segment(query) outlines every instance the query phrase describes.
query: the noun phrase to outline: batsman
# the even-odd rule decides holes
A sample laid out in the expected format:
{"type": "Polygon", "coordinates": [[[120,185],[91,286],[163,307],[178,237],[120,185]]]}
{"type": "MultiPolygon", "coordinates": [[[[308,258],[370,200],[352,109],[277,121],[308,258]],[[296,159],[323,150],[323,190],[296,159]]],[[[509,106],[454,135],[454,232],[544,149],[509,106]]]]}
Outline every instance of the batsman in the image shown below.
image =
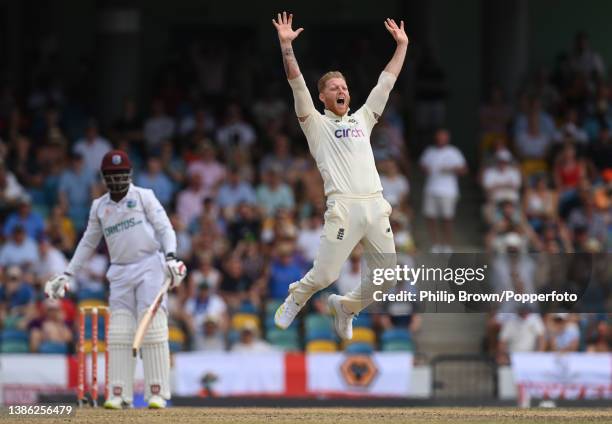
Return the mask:
{"type": "MultiPolygon", "coordinates": [[[[392,206],[384,199],[370,141],[370,133],[384,110],[389,95],[402,68],[409,42],[402,20],[399,25],[392,19],[386,19],[384,25],[396,42],[395,52],[383,71],[363,106],[349,116],[350,94],[344,75],[337,71],[327,72],[318,80],[318,97],[324,107],[323,115],[316,110],[292,49],[292,43],[304,29],[292,30],[293,15],[282,12],[273,23],[278,33],[286,75],[293,93],[295,111],[313,157],[321,174],[327,199],[324,228],[319,251],[312,268],[303,278],[289,286],[289,295],[275,313],[275,322],[278,327],[286,329],[310,297],[316,292],[327,287],[338,278],[342,266],[358,242],[363,243],[366,268],[362,284],[344,296],[330,295],[328,301],[338,335],[343,339],[352,339],[352,318],[372,302],[373,285],[370,277],[373,269],[395,267],[396,261],[394,239],[389,220],[392,206]]],[[[388,279],[380,289],[388,290],[395,285],[395,279],[388,279]]]]}
{"type": "MultiPolygon", "coordinates": [[[[109,352],[109,397],[103,405],[108,409],[119,409],[131,406],[133,399],[133,385],[135,361],[132,354],[132,345],[137,323],[156,297],[168,277],[173,288],[179,285],[186,275],[186,266],[175,257],[177,245],[176,236],[165,210],[151,190],[132,185],[132,166],[128,155],[124,151],[112,150],[104,156],[100,169],[107,193],[93,201],[86,230],[64,274],[55,277],[45,284],[45,293],[52,298],[61,298],[72,284],[74,276],[94,252],[103,236],[107,244],[111,264],[106,275],[110,285],[109,305],[111,312],[107,344],[109,352]]],[[[170,396],[170,362],[167,313],[164,299],[162,306],[155,315],[145,335],[141,349],[142,353],[145,383],[145,398],[150,408],[164,408],[170,396]]]]}

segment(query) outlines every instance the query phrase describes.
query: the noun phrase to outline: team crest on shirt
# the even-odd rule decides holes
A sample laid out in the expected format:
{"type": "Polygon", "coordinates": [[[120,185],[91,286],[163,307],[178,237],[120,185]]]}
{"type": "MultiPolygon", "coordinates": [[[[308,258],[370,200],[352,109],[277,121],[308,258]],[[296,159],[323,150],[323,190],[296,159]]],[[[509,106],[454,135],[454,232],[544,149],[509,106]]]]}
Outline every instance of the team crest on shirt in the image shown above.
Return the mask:
{"type": "Polygon", "coordinates": [[[126,204],[128,208],[132,209],[136,207],[136,201],[132,199],[128,199],[126,204]]]}

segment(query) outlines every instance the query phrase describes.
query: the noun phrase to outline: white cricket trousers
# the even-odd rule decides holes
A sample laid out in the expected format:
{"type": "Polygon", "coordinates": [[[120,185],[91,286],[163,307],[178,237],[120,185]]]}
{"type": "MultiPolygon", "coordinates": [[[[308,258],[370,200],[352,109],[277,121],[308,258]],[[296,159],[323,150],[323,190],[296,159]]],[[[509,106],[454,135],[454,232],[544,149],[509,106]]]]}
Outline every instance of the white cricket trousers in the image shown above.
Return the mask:
{"type": "Polygon", "coordinates": [[[319,250],[312,268],[301,280],[290,285],[289,290],[296,302],[303,306],[314,293],[327,287],[339,277],[342,266],[359,241],[363,244],[366,269],[361,269],[362,281],[360,285],[342,297],[341,302],[345,309],[353,313],[358,313],[372,303],[374,290],[387,291],[395,285],[395,279],[387,280],[380,286],[375,286],[372,282],[372,271],[377,268],[396,268],[396,256],[394,238],[389,219],[392,208],[383,197],[381,192],[371,195],[361,196],[333,194],[327,198],[327,209],[324,216],[325,221],[319,250]]]}

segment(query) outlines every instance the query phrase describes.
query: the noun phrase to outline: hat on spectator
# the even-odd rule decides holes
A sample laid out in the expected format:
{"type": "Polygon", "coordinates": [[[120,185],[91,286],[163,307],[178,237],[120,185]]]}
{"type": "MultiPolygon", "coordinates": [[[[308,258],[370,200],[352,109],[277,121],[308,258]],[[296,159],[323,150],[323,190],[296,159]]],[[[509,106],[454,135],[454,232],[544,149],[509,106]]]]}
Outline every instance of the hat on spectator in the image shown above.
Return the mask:
{"type": "Polygon", "coordinates": [[[554,315],[553,313],[553,318],[557,319],[566,320],[569,318],[569,313],[555,313],[554,315]]]}
{"type": "Polygon", "coordinates": [[[258,327],[255,321],[248,319],[250,320],[245,320],[243,324],[240,327],[240,331],[243,332],[250,331],[248,332],[257,333],[258,331],[258,327]]]}
{"type": "Polygon", "coordinates": [[[15,265],[8,267],[6,274],[9,279],[17,279],[21,278],[22,274],[22,271],[20,267],[16,265],[15,265]]]}
{"type": "Polygon", "coordinates": [[[506,248],[520,248],[522,245],[522,239],[520,235],[518,233],[514,232],[509,232],[504,238],[504,244],[506,248]]]}
{"type": "Polygon", "coordinates": [[[512,162],[513,158],[511,153],[507,150],[504,149],[497,152],[495,155],[496,160],[500,162],[504,162],[509,163],[507,162],[512,162]]]}

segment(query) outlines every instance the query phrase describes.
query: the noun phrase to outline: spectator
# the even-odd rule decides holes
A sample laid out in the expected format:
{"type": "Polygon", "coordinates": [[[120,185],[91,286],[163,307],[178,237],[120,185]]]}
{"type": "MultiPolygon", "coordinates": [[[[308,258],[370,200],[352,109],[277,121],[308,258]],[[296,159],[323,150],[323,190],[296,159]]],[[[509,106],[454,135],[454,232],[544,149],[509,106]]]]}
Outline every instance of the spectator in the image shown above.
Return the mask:
{"type": "Polygon", "coordinates": [[[32,210],[31,199],[28,195],[24,195],[19,199],[17,211],[14,212],[8,216],[5,222],[3,230],[4,237],[10,237],[15,227],[20,226],[24,228],[28,237],[32,239],[38,239],[44,231],[44,222],[40,214],[32,210]]]}
{"type": "Polygon", "coordinates": [[[605,67],[600,55],[600,54],[593,50],[590,45],[587,32],[581,31],[576,34],[574,40],[574,44],[572,52],[570,56],[570,65],[573,71],[584,75],[590,78],[603,78],[605,75],[605,67]]]}
{"type": "Polygon", "coordinates": [[[226,110],[224,124],[217,130],[216,139],[220,146],[226,151],[236,147],[243,149],[248,149],[256,141],[256,135],[252,126],[243,119],[242,112],[240,106],[234,103],[228,106],[226,110]]]}
{"type": "Polygon", "coordinates": [[[200,215],[203,209],[203,203],[205,196],[202,186],[201,180],[198,175],[190,175],[188,178],[188,185],[185,189],[178,193],[176,209],[179,219],[186,225],[192,222],[193,219],[200,215]]]}
{"type": "Polygon", "coordinates": [[[24,194],[26,194],[24,188],[19,183],[13,173],[5,167],[4,161],[0,160],[0,213],[6,213],[6,211],[11,209],[24,194]]]}
{"type": "Polygon", "coordinates": [[[361,253],[360,249],[355,249],[351,254],[347,263],[345,263],[341,270],[338,278],[336,287],[340,295],[345,295],[358,287],[362,284],[361,263],[361,253]]]}
{"type": "Polygon", "coordinates": [[[507,129],[512,117],[512,108],[505,100],[503,90],[498,86],[493,86],[491,89],[488,102],[482,105],[480,109],[480,126],[484,143],[488,143],[487,139],[491,139],[505,136],[507,129]]]}
{"type": "Polygon", "coordinates": [[[276,257],[272,262],[270,269],[270,275],[268,285],[268,294],[271,299],[281,300],[285,298],[290,284],[300,280],[302,278],[304,271],[303,265],[295,253],[293,244],[289,242],[285,242],[278,245],[276,249],[276,257]]]}
{"type": "Polygon", "coordinates": [[[85,167],[85,162],[82,155],[78,153],[74,153],[71,158],[70,167],[61,174],[59,180],[58,191],[59,201],[63,209],[69,211],[68,213],[78,231],[84,230],[89,214],[93,192],[96,184],[96,177],[97,173],[85,167]]]}
{"type": "Polygon", "coordinates": [[[533,187],[529,186],[526,189],[522,201],[522,207],[528,221],[535,231],[539,231],[542,227],[545,221],[549,219],[553,219],[557,217],[558,196],[556,191],[549,188],[547,183],[547,179],[545,175],[537,175],[533,187]]]}
{"type": "Polygon", "coordinates": [[[457,176],[467,173],[466,161],[461,152],[454,146],[450,145],[450,133],[444,129],[438,129],[435,134],[434,139],[435,145],[427,148],[420,159],[420,165],[427,176],[424,189],[423,212],[427,222],[429,233],[432,239],[432,253],[447,253],[452,252],[453,224],[455,213],[455,208],[459,195],[457,176]]]}
{"type": "Polygon", "coordinates": [[[263,352],[268,352],[273,350],[269,344],[258,337],[258,326],[253,322],[247,321],[240,330],[239,341],[230,348],[232,352],[252,353],[263,352]]]}
{"type": "Polygon", "coordinates": [[[20,225],[16,225],[13,229],[12,237],[0,248],[0,266],[8,266],[12,265],[23,266],[34,266],[39,259],[38,248],[35,241],[28,236],[24,228],[20,225]]]}
{"type": "Polygon", "coordinates": [[[515,144],[518,155],[522,163],[523,172],[527,177],[538,172],[544,172],[548,169],[546,162],[547,157],[551,143],[551,136],[546,132],[541,129],[540,117],[537,111],[532,111],[526,119],[526,128],[517,132],[515,144]]]}
{"type": "Polygon", "coordinates": [[[68,263],[64,254],[50,243],[48,238],[44,236],[40,238],[38,243],[40,260],[36,264],[34,269],[37,277],[40,281],[46,281],[56,275],[63,273],[68,263]]]}
{"type": "Polygon", "coordinates": [[[215,195],[218,187],[225,175],[225,168],[221,163],[216,160],[214,147],[209,142],[203,142],[198,147],[198,152],[197,159],[188,164],[187,171],[188,175],[195,175],[199,177],[201,181],[202,190],[207,197],[211,197],[215,195]]]}
{"type": "Polygon", "coordinates": [[[30,336],[30,348],[32,352],[38,352],[40,347],[45,343],[50,343],[64,346],[65,352],[69,349],[67,345],[72,341],[73,336],[72,332],[66,323],[63,311],[62,312],[61,304],[58,300],[48,299],[43,303],[44,309],[39,326],[32,328],[30,336]]]}
{"type": "Polygon", "coordinates": [[[202,324],[195,330],[193,344],[194,350],[208,352],[220,352],[225,351],[226,347],[225,338],[223,332],[219,324],[219,317],[216,315],[206,315],[203,320],[202,324]]]}
{"type": "Polygon", "coordinates": [[[159,149],[164,140],[170,139],[174,136],[175,128],[175,123],[173,119],[165,113],[165,106],[162,100],[157,98],[152,101],[151,112],[151,116],[145,121],[144,128],[144,136],[148,153],[159,153],[159,149]]]}
{"type": "Polygon", "coordinates": [[[214,317],[217,321],[217,325],[224,329],[227,323],[227,306],[222,297],[212,292],[207,281],[202,280],[197,287],[196,293],[194,297],[188,299],[184,306],[184,310],[189,318],[189,326],[191,334],[197,334],[202,325],[207,317],[214,317]]]}
{"type": "Polygon", "coordinates": [[[580,338],[580,333],[578,325],[572,320],[570,314],[566,313],[556,313],[547,316],[547,350],[554,352],[575,352],[578,350],[580,338]]]}
{"type": "Polygon", "coordinates": [[[272,216],[281,208],[294,209],[295,203],[293,193],[290,187],[282,181],[280,168],[273,166],[263,175],[262,182],[257,189],[256,194],[258,204],[266,216],[272,216]]]}
{"type": "Polygon", "coordinates": [[[242,302],[248,299],[249,291],[253,283],[252,279],[247,275],[246,275],[240,258],[235,255],[230,255],[225,261],[223,269],[223,276],[219,288],[219,293],[232,310],[237,310],[242,302]]]}
{"type": "Polygon", "coordinates": [[[260,169],[261,172],[265,172],[272,168],[278,169],[284,175],[288,175],[295,171],[293,168],[294,163],[294,159],[291,154],[290,149],[290,143],[289,139],[285,134],[279,133],[274,136],[274,148],[273,153],[266,154],[261,162],[260,169]]]}
{"type": "Polygon", "coordinates": [[[52,244],[60,249],[65,254],[71,253],[76,243],[76,231],[72,222],[64,213],[64,209],[60,206],[55,206],[47,220],[47,236],[52,244]]]}
{"type": "Polygon", "coordinates": [[[24,276],[22,270],[17,266],[14,265],[7,268],[4,277],[4,284],[0,284],[0,304],[6,303],[9,314],[14,315],[24,315],[27,306],[34,301],[35,293],[31,285],[24,281],[24,276]]]}
{"type": "Polygon", "coordinates": [[[140,173],[136,179],[136,184],[142,187],[152,189],[162,205],[166,208],[169,208],[173,198],[174,192],[174,185],[168,176],[163,171],[162,161],[157,157],[152,156],[148,159],[146,172],[140,173]]]}
{"type": "Polygon", "coordinates": [[[77,141],[74,146],[73,151],[75,154],[79,154],[83,159],[84,163],[84,168],[91,173],[97,173],[99,170],[101,162],[103,157],[112,147],[108,140],[99,135],[97,122],[91,118],[88,122],[85,132],[85,136],[77,141]]]}
{"type": "Polygon", "coordinates": [[[227,236],[233,246],[237,245],[237,243],[243,240],[259,240],[261,231],[261,221],[257,215],[255,208],[251,205],[246,203],[241,203],[238,207],[237,214],[231,221],[228,226],[227,236]]]}
{"type": "Polygon", "coordinates": [[[252,204],[256,204],[256,196],[252,186],[247,182],[243,181],[241,177],[238,169],[234,167],[230,167],[226,180],[220,187],[217,196],[217,203],[221,209],[225,210],[227,215],[231,216],[237,207],[243,203],[252,204]],[[228,210],[232,213],[227,214],[228,210]]]}
{"type": "Polygon", "coordinates": [[[323,220],[321,215],[317,211],[313,211],[303,227],[299,232],[297,240],[297,247],[304,258],[309,264],[313,264],[319,249],[320,241],[323,231],[323,220]]]}
{"type": "Polygon", "coordinates": [[[583,144],[589,141],[587,132],[579,126],[578,117],[578,111],[574,108],[569,108],[564,117],[564,121],[560,124],[560,128],[555,137],[556,141],[563,142],[568,141],[583,144]]]}
{"type": "Polygon", "coordinates": [[[503,321],[499,337],[498,357],[497,359],[499,364],[508,364],[510,361],[510,354],[518,352],[527,352],[544,351],[546,346],[545,331],[545,327],[541,318],[538,314],[529,312],[529,309],[522,307],[516,314],[512,314],[503,321]]]}
{"type": "Polygon", "coordinates": [[[488,221],[492,223],[492,216],[493,210],[501,201],[509,201],[514,203],[518,203],[520,199],[521,176],[520,172],[516,167],[512,165],[512,156],[507,150],[501,150],[496,155],[496,165],[489,167],[484,171],[482,179],[482,184],[485,190],[487,199],[487,205],[485,206],[488,210],[488,221]]]}
{"type": "Polygon", "coordinates": [[[137,145],[142,145],[143,137],[143,123],[141,118],[139,115],[135,100],[131,98],[126,98],[123,103],[123,107],[122,114],[119,119],[116,120],[113,126],[113,129],[117,136],[137,145]]]}
{"type": "Polygon", "coordinates": [[[399,172],[399,169],[396,161],[392,160],[389,160],[384,163],[383,170],[383,174],[380,179],[383,188],[384,198],[394,207],[402,206],[408,197],[410,187],[407,178],[399,172]]]}

